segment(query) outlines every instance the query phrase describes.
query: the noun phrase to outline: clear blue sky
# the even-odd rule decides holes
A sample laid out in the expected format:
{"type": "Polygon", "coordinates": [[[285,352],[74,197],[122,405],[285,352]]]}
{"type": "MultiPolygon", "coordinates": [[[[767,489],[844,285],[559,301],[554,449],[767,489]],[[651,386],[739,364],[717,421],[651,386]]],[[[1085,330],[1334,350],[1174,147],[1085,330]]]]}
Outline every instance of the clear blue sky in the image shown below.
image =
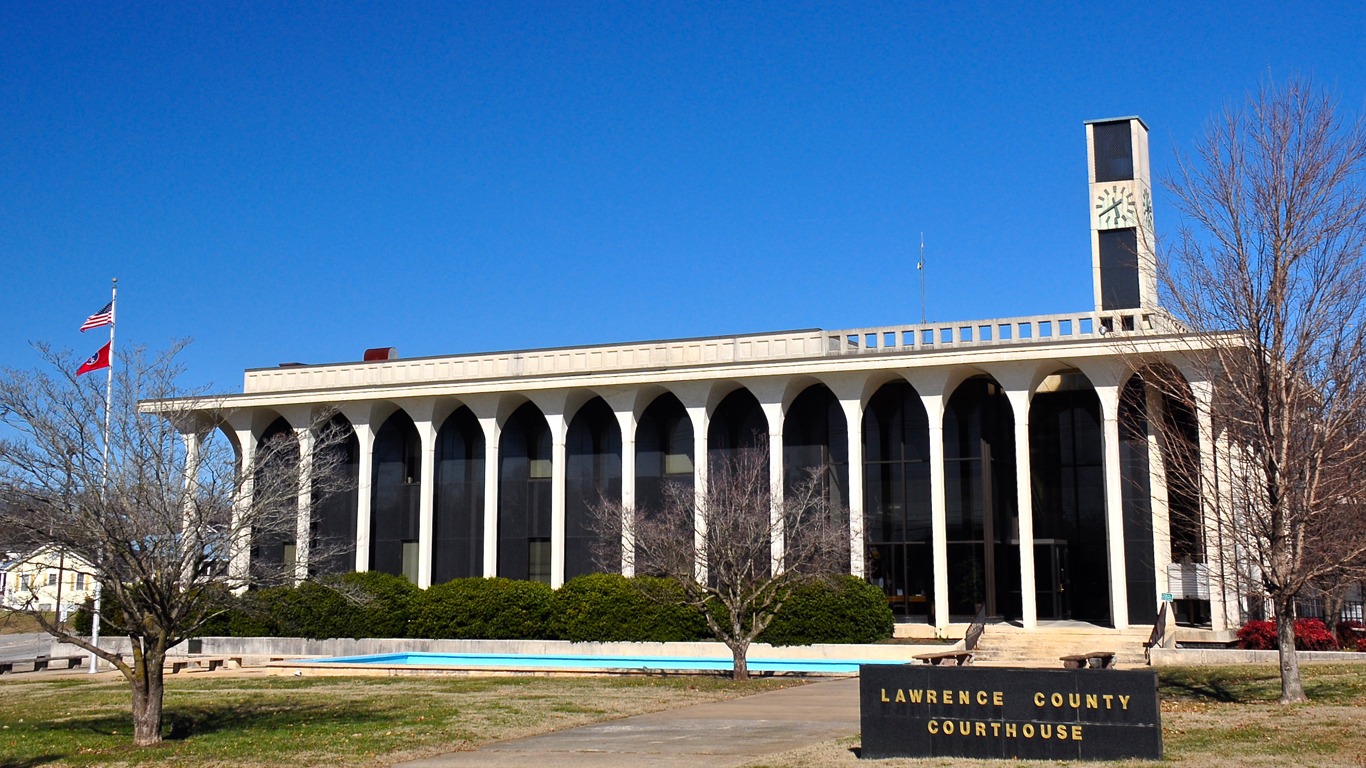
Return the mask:
{"type": "MultiPolygon", "coordinates": [[[[368,4],[321,2],[282,9],[224,3],[123,7],[11,1],[0,13],[0,365],[26,367],[37,361],[27,342],[39,338],[89,355],[102,343],[102,332],[76,333],[80,321],[107,302],[109,277],[120,278],[120,338],[157,347],[190,336],[190,381],[238,392],[243,368],[358,359],[365,347],[386,345],[410,356],[813,327],[836,328],[914,322],[920,314],[914,261],[919,235],[927,239],[930,319],[971,319],[1086,309],[1091,303],[1083,120],[1140,113],[1150,126],[1154,169],[1169,169],[1174,147],[1188,148],[1209,115],[1268,76],[1308,72],[1337,91],[1346,110],[1360,112],[1366,92],[1366,12],[1359,3],[1176,4],[1105,2],[1035,11],[996,3],[911,4],[694,4],[668,11],[651,4],[368,4]]],[[[1160,231],[1174,222],[1161,193],[1155,211],[1160,231]]]]}

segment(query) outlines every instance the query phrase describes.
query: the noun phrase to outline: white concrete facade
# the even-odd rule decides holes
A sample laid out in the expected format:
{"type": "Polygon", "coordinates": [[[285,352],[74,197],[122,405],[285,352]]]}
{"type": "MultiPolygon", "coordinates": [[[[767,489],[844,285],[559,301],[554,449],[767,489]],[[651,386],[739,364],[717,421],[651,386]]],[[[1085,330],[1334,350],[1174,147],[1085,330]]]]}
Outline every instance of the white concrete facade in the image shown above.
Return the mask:
{"type": "MultiPolygon", "coordinates": [[[[635,494],[635,430],[645,409],[660,395],[670,393],[682,403],[693,428],[694,482],[705,483],[708,425],[724,396],[743,388],[755,397],[767,422],[774,488],[780,494],[784,482],[783,426],[793,401],[810,386],[828,386],[845,418],[848,444],[849,572],[866,576],[867,551],[863,453],[865,413],[871,397],[887,382],[905,381],[915,388],[928,418],[930,449],[930,505],[933,511],[933,623],[942,629],[950,623],[949,558],[943,421],[949,399],[966,380],[986,378],[1000,387],[1012,409],[1018,546],[1019,619],[1026,628],[1036,626],[1033,490],[1031,486],[1030,405],[1043,381],[1058,373],[1084,374],[1099,398],[1103,420],[1104,500],[1111,624],[1129,625],[1117,423],[1120,393],[1133,373],[1128,360],[1166,356],[1178,367],[1190,343],[1161,311],[1133,310],[947,324],[790,333],[257,370],[247,371],[243,394],[224,396],[204,406],[221,414],[247,462],[266,425],[285,417],[308,447],[307,426],[315,415],[335,409],[354,427],[360,452],[357,482],[355,569],[370,568],[373,450],[379,426],[394,413],[405,412],[419,431],[421,457],[417,583],[432,584],[434,471],[433,455],[438,429],[454,411],[467,406],[477,419],[484,441],[482,575],[498,574],[499,436],[517,406],[532,402],[543,414],[551,435],[550,584],[558,587],[565,579],[566,432],[577,411],[597,396],[609,404],[621,434],[622,500],[629,505],[635,494]]],[[[1153,503],[1154,602],[1166,588],[1166,506],[1153,503]]],[[[625,521],[621,572],[631,574],[630,521],[625,521]]],[[[296,548],[299,574],[307,574],[307,543],[296,548]]],[[[772,543],[774,565],[782,564],[782,538],[772,543]]],[[[1162,494],[1162,477],[1150,481],[1155,502],[1162,494]]],[[[242,494],[249,498],[251,478],[244,478],[242,494]]],[[[706,533],[698,528],[696,544],[704,547],[706,533]]],[[[300,536],[305,537],[307,515],[301,515],[300,536]]],[[[300,507],[304,509],[308,488],[301,488],[300,507]]]]}

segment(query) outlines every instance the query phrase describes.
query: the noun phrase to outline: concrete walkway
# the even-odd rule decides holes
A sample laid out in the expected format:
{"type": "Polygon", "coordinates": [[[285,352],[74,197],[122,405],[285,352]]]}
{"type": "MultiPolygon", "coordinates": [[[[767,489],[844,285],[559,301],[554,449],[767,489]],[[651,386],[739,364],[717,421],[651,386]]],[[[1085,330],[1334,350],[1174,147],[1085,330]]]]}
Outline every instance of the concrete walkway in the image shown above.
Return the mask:
{"type": "Polygon", "coordinates": [[[858,678],[822,682],[721,702],[708,703],[642,715],[535,736],[491,744],[474,751],[451,753],[398,765],[402,768],[443,768],[459,766],[488,766],[492,768],[621,768],[647,765],[656,768],[692,766],[738,766],[772,754],[856,734],[859,730],[858,678]]]}

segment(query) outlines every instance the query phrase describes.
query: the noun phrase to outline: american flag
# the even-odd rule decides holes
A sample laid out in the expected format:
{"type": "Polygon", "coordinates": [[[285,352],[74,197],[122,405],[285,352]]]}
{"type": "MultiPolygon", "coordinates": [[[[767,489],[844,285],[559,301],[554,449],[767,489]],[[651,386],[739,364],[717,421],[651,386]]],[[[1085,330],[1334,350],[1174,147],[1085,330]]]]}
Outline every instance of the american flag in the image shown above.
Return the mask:
{"type": "Polygon", "coordinates": [[[107,304],[100,310],[86,319],[80,328],[81,332],[94,328],[110,325],[112,322],[112,302],[107,304]]]}

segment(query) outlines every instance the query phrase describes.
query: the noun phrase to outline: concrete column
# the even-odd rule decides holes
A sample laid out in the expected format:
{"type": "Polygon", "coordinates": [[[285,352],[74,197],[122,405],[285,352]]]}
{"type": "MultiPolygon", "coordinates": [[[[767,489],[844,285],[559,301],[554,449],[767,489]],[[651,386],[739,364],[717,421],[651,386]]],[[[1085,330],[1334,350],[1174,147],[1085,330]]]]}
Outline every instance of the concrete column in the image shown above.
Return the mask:
{"type": "Polygon", "coordinates": [[[942,634],[948,629],[949,619],[946,501],[946,485],[943,434],[944,399],[943,395],[920,395],[928,417],[931,473],[932,533],[935,621],[936,633],[942,634]]]}
{"type": "Polygon", "coordinates": [[[240,452],[236,492],[233,505],[232,540],[230,547],[229,573],[232,589],[237,592],[244,591],[249,583],[251,530],[249,523],[249,516],[253,501],[256,437],[250,428],[234,430],[240,452]]]}
{"type": "Polygon", "coordinates": [[[696,501],[694,546],[695,550],[695,573],[698,581],[705,582],[707,578],[706,550],[707,532],[706,519],[703,512],[708,485],[708,440],[709,416],[705,405],[686,407],[694,432],[694,493],[696,501]]]}
{"type": "Polygon", "coordinates": [[[1166,477],[1165,459],[1162,453],[1161,422],[1164,416],[1164,406],[1161,392],[1155,386],[1145,385],[1145,408],[1147,419],[1147,443],[1153,538],[1156,594],[1152,598],[1159,602],[1162,594],[1170,592],[1168,565],[1172,562],[1169,493],[1166,477]]]}
{"type": "Polygon", "coordinates": [[[185,453],[182,504],[182,527],[183,537],[189,546],[199,539],[199,525],[197,509],[197,496],[199,488],[198,476],[200,467],[204,435],[196,431],[181,433],[185,453]]]}
{"type": "Polygon", "coordinates": [[[309,572],[309,561],[312,527],[311,523],[312,503],[312,476],[314,435],[310,427],[295,428],[299,451],[299,467],[295,548],[294,582],[297,584],[307,580],[309,572]]]}
{"type": "Polygon", "coordinates": [[[1118,418],[1120,386],[1096,386],[1096,391],[1101,403],[1104,423],[1103,430],[1104,469],[1111,612],[1112,619],[1116,628],[1128,627],[1127,599],[1121,475],[1118,418]]]}
{"type": "Polygon", "coordinates": [[[567,421],[563,414],[554,414],[546,413],[546,417],[552,437],[551,543],[552,549],[551,574],[551,587],[557,588],[564,583],[565,569],[566,485],[567,479],[566,455],[567,421]]]}
{"type": "Polygon", "coordinates": [[[785,493],[784,480],[785,475],[783,439],[784,416],[781,401],[760,403],[768,423],[769,435],[770,505],[770,534],[771,572],[776,574],[784,570],[785,541],[784,498],[785,493]]]}
{"type": "Polygon", "coordinates": [[[621,574],[628,577],[634,576],[634,523],[636,476],[636,456],[635,441],[636,419],[633,409],[615,411],[621,435],[621,468],[622,472],[621,485],[621,574]]]}
{"type": "Polygon", "coordinates": [[[495,416],[481,417],[479,421],[485,437],[484,550],[484,576],[489,579],[497,575],[498,509],[499,493],[499,449],[500,427],[495,416]]]}
{"type": "Polygon", "coordinates": [[[1219,546],[1218,503],[1217,487],[1216,440],[1212,416],[1213,384],[1206,381],[1191,381],[1190,385],[1195,401],[1199,446],[1201,514],[1204,527],[1206,562],[1209,579],[1211,629],[1217,632],[1228,628],[1223,585],[1219,583],[1219,575],[1222,571],[1222,552],[1219,546]]]}
{"type": "Polygon", "coordinates": [[[1036,584],[1032,505],[1032,486],[1029,417],[1031,393],[1026,390],[1008,390],[1006,394],[1014,411],[1017,501],[1021,591],[1022,595],[1022,626],[1027,629],[1034,629],[1037,625],[1036,584]]]}
{"type": "Polygon", "coordinates": [[[418,564],[418,577],[417,586],[424,589],[430,586],[434,553],[435,454],[438,427],[429,417],[420,421],[414,420],[420,439],[421,450],[420,461],[418,564]]]}
{"type": "Polygon", "coordinates": [[[849,485],[848,494],[850,547],[850,573],[861,578],[866,577],[865,502],[865,492],[864,449],[862,427],[863,405],[860,399],[842,399],[840,403],[845,416],[848,436],[849,485]]]}
{"type": "Polygon", "coordinates": [[[375,439],[375,432],[368,420],[353,419],[352,424],[358,444],[357,511],[357,536],[355,552],[355,571],[360,572],[368,571],[370,564],[370,554],[373,466],[373,450],[375,439]]]}

